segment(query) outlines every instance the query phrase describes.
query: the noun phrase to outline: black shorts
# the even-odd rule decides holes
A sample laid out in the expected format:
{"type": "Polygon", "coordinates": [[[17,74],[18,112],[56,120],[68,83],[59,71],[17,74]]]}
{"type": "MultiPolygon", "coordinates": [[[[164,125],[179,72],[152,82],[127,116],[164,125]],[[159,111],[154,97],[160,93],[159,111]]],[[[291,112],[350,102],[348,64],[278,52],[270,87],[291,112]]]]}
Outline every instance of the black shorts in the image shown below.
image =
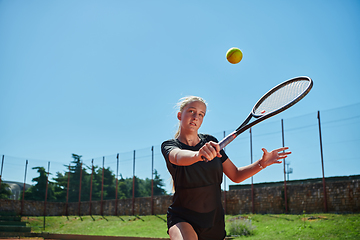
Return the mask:
{"type": "Polygon", "coordinates": [[[213,226],[209,228],[201,228],[197,226],[197,225],[186,220],[180,217],[169,214],[167,215],[167,219],[168,229],[169,229],[174,225],[181,222],[186,222],[190,224],[193,228],[197,235],[199,240],[221,240],[225,239],[226,235],[225,226],[224,220],[217,223],[213,226]]]}

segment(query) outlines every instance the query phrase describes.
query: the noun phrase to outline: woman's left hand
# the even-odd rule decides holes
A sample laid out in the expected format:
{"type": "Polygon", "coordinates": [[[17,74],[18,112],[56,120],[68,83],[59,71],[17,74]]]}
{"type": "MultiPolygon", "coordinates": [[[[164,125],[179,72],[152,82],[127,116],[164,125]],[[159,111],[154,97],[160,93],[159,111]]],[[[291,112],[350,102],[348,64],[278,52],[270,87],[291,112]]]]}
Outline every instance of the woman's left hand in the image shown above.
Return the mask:
{"type": "Polygon", "coordinates": [[[269,152],[264,148],[262,148],[263,154],[263,155],[260,161],[260,165],[264,168],[271,165],[275,163],[282,163],[282,161],[281,160],[286,158],[292,152],[285,152],[285,150],[290,149],[287,147],[281,147],[283,148],[276,149],[270,152],[269,152]]]}

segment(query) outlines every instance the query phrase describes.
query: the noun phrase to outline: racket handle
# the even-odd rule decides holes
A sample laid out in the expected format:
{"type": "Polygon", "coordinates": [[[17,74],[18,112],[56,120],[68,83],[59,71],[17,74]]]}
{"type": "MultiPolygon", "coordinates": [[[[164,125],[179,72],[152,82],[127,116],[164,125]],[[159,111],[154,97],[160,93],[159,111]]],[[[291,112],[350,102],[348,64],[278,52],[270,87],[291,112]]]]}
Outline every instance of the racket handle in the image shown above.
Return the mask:
{"type": "Polygon", "coordinates": [[[220,149],[223,149],[224,148],[237,137],[236,131],[234,131],[219,142],[220,149]]]}
{"type": "MultiPolygon", "coordinates": [[[[236,131],[233,132],[219,142],[220,150],[221,150],[231,142],[237,137],[236,131]]],[[[209,161],[203,156],[202,155],[202,159],[207,162],[209,161]]]]}

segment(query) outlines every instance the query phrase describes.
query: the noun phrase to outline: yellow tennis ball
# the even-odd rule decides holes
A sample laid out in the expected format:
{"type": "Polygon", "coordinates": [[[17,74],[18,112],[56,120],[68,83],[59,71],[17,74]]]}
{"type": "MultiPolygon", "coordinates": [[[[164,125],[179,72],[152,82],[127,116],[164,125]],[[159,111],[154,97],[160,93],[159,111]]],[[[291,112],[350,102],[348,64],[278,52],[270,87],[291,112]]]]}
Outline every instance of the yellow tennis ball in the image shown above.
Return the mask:
{"type": "Polygon", "coordinates": [[[235,47],[234,47],[232,48],[231,48],[227,51],[226,56],[227,59],[230,63],[235,64],[239,63],[242,59],[243,55],[240,49],[239,49],[235,47]]]}

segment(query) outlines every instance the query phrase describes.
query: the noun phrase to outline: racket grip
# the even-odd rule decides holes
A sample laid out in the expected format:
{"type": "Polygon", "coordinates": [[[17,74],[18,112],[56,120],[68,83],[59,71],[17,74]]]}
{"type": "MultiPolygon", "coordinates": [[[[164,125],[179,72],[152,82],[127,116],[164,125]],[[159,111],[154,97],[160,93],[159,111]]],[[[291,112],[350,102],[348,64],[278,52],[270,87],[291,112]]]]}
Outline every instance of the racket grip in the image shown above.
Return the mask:
{"type": "Polygon", "coordinates": [[[234,131],[219,142],[220,149],[223,149],[224,148],[237,137],[236,131],[234,131]]]}
{"type": "MultiPolygon", "coordinates": [[[[221,150],[231,142],[237,137],[236,131],[233,132],[219,142],[220,150],[221,150]]],[[[202,157],[203,161],[209,162],[208,161],[203,155],[202,157]]]]}

